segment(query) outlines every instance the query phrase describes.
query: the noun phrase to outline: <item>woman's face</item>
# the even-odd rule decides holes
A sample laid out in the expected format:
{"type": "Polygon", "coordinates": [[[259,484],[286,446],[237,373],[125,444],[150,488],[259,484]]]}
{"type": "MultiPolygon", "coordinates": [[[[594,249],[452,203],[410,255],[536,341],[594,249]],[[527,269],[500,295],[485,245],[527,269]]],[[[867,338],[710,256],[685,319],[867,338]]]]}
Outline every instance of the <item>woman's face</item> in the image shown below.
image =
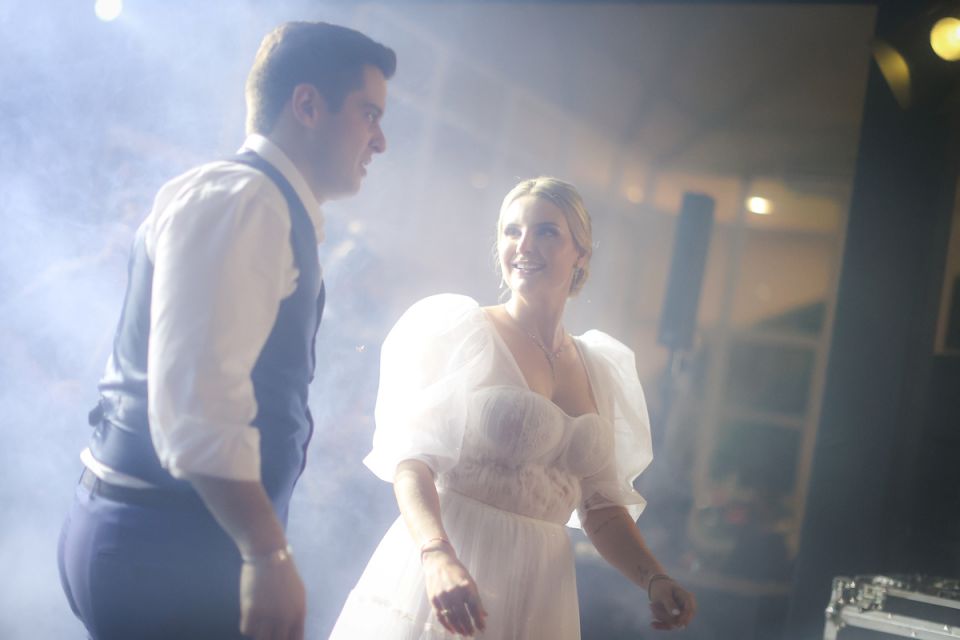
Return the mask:
{"type": "Polygon", "coordinates": [[[497,244],[500,264],[505,282],[513,293],[524,297],[554,295],[564,301],[569,295],[574,269],[582,259],[575,244],[564,214],[558,206],[546,199],[527,195],[515,199],[502,214],[501,229],[497,244]]]}

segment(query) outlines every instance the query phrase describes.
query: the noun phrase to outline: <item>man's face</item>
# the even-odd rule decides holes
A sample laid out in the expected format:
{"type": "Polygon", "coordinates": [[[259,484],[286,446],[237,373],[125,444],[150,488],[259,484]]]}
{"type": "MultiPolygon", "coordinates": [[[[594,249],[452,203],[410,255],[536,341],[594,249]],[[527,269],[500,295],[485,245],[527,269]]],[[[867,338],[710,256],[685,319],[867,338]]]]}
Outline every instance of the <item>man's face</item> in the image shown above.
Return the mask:
{"type": "Polygon", "coordinates": [[[386,94],[386,81],[383,74],[377,67],[367,65],[364,69],[362,86],[346,95],[339,112],[328,112],[323,125],[318,129],[314,144],[314,168],[318,186],[324,197],[331,198],[346,196],[357,192],[373,154],[385,152],[386,142],[380,123],[385,108],[386,94]]]}

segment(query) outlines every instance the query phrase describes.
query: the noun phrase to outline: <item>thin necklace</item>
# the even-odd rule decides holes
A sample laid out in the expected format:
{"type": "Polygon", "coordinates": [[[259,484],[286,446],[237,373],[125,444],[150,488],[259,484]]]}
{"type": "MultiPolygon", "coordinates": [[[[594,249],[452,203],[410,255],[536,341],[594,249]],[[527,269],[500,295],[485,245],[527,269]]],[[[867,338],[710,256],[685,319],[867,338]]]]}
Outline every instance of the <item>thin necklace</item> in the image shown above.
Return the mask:
{"type": "Polygon", "coordinates": [[[551,371],[551,376],[554,381],[556,377],[555,362],[564,350],[566,345],[563,340],[559,348],[553,351],[549,350],[538,337],[521,326],[517,320],[507,312],[507,315],[511,320],[524,334],[528,336],[531,340],[543,353],[547,361],[551,371]]]}

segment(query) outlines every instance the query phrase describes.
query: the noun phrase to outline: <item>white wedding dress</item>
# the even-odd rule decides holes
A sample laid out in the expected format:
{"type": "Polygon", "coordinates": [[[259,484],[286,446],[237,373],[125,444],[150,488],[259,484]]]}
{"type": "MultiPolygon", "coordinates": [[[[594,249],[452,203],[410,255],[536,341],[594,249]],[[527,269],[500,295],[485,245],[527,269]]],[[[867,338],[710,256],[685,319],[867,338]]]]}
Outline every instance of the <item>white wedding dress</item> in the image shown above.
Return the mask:
{"type": "MultiPolygon", "coordinates": [[[[616,504],[626,506],[635,518],[646,504],[631,483],[652,459],[647,411],[632,351],[603,332],[590,331],[573,340],[583,358],[599,413],[570,417],[548,399],[530,390],[510,351],[476,301],[464,296],[445,294],[420,300],[401,317],[384,342],[373,449],[364,462],[380,478],[391,481],[397,463],[405,459],[421,459],[433,469],[440,498],[443,524],[458,555],[475,580],[488,615],[486,631],[476,637],[500,640],[574,640],[581,636],[572,549],[564,525],[576,526],[587,510],[616,504]]],[[[347,600],[330,638],[338,640],[434,640],[454,638],[438,622],[425,595],[418,548],[399,517],[387,532],[347,600]]]]}

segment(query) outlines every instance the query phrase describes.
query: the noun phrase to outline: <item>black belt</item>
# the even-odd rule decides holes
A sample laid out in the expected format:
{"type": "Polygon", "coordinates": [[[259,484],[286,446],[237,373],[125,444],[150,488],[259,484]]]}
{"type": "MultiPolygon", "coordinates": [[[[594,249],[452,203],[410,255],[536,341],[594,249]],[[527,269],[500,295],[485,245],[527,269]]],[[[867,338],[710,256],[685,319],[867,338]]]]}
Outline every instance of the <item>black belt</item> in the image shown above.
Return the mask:
{"type": "Polygon", "coordinates": [[[174,491],[158,488],[149,488],[139,489],[112,484],[101,479],[88,468],[85,468],[80,479],[80,484],[89,490],[92,495],[102,497],[109,500],[134,505],[152,507],[199,508],[206,509],[202,501],[196,493],[183,491],[174,491]]]}

